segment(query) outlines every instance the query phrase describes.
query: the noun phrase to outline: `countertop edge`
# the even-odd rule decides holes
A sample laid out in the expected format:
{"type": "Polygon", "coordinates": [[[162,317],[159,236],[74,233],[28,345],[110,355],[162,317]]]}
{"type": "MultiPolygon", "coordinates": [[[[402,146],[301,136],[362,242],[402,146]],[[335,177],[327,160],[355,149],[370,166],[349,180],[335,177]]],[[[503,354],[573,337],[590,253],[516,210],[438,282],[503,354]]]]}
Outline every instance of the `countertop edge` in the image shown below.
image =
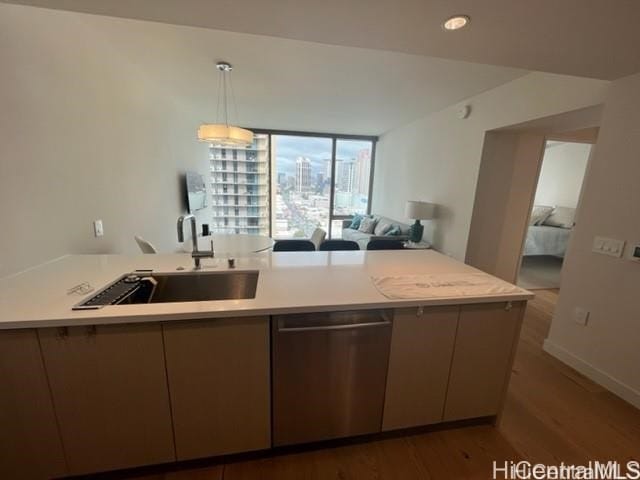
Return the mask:
{"type": "Polygon", "coordinates": [[[0,322],[0,330],[12,330],[21,329],[66,327],[96,325],[136,324],[140,323],[161,322],[251,317],[269,315],[309,313],[324,311],[357,310],[444,306],[528,301],[536,296],[532,293],[513,293],[481,296],[432,298],[427,299],[388,300],[372,303],[351,303],[282,307],[246,309],[234,309],[223,311],[189,311],[177,313],[132,315],[104,317],[91,317],[73,318],[73,312],[69,312],[71,317],[34,320],[26,320],[4,321],[0,322]]]}

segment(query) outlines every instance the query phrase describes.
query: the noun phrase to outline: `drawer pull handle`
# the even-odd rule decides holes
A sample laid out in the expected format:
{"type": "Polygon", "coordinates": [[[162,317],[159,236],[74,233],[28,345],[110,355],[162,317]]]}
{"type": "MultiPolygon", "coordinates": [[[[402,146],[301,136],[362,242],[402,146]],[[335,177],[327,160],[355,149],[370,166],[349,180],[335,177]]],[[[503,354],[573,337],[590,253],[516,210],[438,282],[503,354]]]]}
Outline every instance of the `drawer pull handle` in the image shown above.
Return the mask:
{"type": "Polygon", "coordinates": [[[376,327],[384,327],[392,325],[390,321],[385,320],[380,322],[368,322],[352,324],[331,325],[321,326],[299,327],[278,327],[278,333],[295,332],[329,331],[344,330],[351,330],[376,327]]]}

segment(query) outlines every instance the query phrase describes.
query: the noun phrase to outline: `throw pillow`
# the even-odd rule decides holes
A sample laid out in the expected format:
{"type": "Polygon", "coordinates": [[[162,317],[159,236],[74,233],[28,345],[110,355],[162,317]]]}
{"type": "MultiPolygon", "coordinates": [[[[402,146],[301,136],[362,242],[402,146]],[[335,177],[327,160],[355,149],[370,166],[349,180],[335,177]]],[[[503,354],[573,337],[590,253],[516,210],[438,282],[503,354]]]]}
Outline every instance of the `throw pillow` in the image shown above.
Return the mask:
{"type": "Polygon", "coordinates": [[[376,220],[374,218],[368,217],[364,217],[362,220],[358,229],[359,232],[371,234],[374,230],[376,224],[376,220]]]}
{"type": "Polygon", "coordinates": [[[554,208],[553,212],[541,223],[544,225],[559,227],[568,229],[573,227],[575,214],[575,209],[567,207],[559,207],[554,208]]]}
{"type": "Polygon", "coordinates": [[[529,225],[540,225],[551,215],[555,208],[551,206],[535,205],[533,208],[529,223],[529,225]]]}
{"type": "Polygon", "coordinates": [[[378,236],[382,236],[386,234],[392,227],[393,226],[389,223],[383,220],[379,220],[376,225],[374,231],[374,235],[378,236]]]}
{"type": "Polygon", "coordinates": [[[353,229],[358,229],[362,220],[365,216],[358,214],[354,214],[352,221],[348,228],[353,229]]]}
{"type": "Polygon", "coordinates": [[[385,236],[397,236],[401,234],[401,230],[399,226],[397,225],[392,225],[390,229],[386,232],[385,236]]]}

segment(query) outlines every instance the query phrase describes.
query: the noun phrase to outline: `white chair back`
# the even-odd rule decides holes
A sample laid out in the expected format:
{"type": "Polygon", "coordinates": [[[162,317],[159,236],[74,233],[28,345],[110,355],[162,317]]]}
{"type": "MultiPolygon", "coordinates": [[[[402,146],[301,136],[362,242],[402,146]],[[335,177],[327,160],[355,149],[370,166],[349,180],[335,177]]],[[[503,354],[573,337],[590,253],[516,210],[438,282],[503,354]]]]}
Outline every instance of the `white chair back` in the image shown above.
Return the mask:
{"type": "Polygon", "coordinates": [[[315,246],[317,251],[319,248],[321,243],[325,240],[326,236],[326,231],[321,228],[316,228],[313,233],[310,240],[315,246]]]}
{"type": "Polygon", "coordinates": [[[149,242],[142,238],[138,236],[134,236],[135,240],[143,254],[156,254],[157,252],[156,248],[149,242]]]}

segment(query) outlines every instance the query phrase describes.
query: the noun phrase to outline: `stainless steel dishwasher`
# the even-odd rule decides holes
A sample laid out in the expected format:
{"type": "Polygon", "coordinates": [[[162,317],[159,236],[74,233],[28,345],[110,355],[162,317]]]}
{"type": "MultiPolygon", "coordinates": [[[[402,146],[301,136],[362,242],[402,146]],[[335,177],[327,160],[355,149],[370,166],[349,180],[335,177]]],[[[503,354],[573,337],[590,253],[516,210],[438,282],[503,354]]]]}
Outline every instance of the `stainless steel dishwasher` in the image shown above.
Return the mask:
{"type": "Polygon", "coordinates": [[[272,321],[273,441],[275,446],[303,443],[379,432],[381,427],[392,326],[392,310],[367,310],[274,316],[272,321]]]}

